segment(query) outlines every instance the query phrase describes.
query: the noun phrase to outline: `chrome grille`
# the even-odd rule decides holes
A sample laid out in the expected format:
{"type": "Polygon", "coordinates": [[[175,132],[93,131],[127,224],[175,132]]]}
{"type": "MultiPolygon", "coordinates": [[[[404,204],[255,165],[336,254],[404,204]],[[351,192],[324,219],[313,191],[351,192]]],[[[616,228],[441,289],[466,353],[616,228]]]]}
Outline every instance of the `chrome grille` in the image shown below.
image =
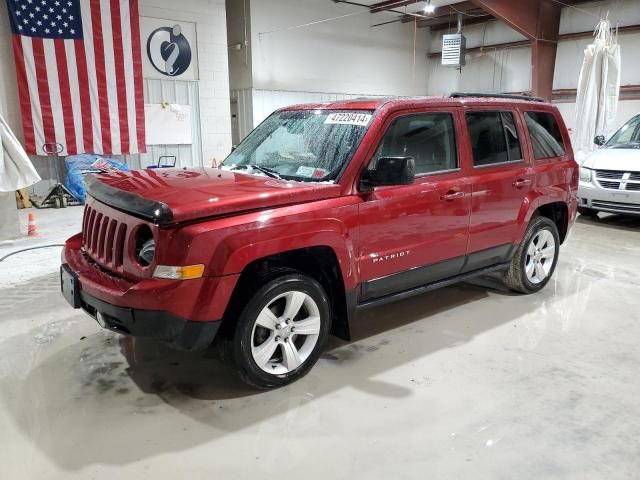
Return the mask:
{"type": "Polygon", "coordinates": [[[126,237],[127,225],[99,212],[88,206],[84,210],[82,237],[82,243],[83,249],[87,255],[97,262],[105,266],[113,268],[122,267],[125,239],[126,237]]]}
{"type": "Polygon", "coordinates": [[[620,182],[616,182],[610,181],[599,180],[600,185],[604,188],[611,189],[619,189],[620,182]]]}
{"type": "Polygon", "coordinates": [[[596,170],[596,177],[598,178],[609,179],[614,179],[621,180],[625,173],[626,172],[620,171],[619,171],[596,170]]]}
{"type": "Polygon", "coordinates": [[[613,190],[640,191],[640,172],[630,172],[606,170],[595,170],[597,184],[598,183],[602,188],[613,190]]]}

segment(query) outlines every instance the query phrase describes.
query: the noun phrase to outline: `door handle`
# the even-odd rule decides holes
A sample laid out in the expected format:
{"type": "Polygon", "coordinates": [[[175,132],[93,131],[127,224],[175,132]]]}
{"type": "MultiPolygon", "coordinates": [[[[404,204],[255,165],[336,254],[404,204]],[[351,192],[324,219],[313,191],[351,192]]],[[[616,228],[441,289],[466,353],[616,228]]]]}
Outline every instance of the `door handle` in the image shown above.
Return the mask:
{"type": "Polygon", "coordinates": [[[446,201],[450,201],[458,199],[464,198],[465,194],[464,192],[460,191],[450,190],[445,194],[441,196],[441,200],[446,201]]]}
{"type": "Polygon", "coordinates": [[[514,188],[518,188],[519,189],[523,188],[532,184],[532,180],[526,179],[518,179],[512,184],[514,188]]]}

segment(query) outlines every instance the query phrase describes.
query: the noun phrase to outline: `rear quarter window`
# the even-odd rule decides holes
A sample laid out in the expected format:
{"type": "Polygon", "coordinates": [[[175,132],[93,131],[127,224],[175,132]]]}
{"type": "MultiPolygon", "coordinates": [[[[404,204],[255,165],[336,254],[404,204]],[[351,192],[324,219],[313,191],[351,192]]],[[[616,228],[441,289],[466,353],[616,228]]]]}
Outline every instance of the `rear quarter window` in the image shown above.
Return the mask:
{"type": "Polygon", "coordinates": [[[554,115],[548,112],[525,112],[525,120],[533,148],[534,158],[537,160],[558,157],[565,155],[565,150],[562,135],[558,124],[554,115]]]}

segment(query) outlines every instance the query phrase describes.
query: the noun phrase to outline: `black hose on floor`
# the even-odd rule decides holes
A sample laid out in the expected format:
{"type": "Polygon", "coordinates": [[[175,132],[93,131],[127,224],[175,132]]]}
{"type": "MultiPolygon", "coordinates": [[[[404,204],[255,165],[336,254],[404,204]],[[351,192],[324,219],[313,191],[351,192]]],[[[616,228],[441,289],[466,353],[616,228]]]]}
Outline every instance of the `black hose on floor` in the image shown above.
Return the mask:
{"type": "Polygon", "coordinates": [[[4,261],[7,258],[13,255],[27,251],[46,248],[57,247],[64,247],[64,244],[52,244],[48,245],[44,245],[42,246],[31,247],[15,251],[8,254],[0,258],[0,262],[4,261]]]}

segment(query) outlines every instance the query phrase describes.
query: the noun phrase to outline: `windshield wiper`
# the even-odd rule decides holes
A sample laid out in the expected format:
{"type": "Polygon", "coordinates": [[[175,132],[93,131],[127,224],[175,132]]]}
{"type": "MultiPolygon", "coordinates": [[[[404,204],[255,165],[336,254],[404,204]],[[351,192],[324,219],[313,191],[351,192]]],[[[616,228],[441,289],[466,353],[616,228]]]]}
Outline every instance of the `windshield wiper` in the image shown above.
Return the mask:
{"type": "Polygon", "coordinates": [[[259,171],[272,178],[281,179],[282,181],[282,177],[273,169],[259,165],[255,164],[247,164],[245,165],[234,165],[231,170],[242,168],[248,169],[250,168],[255,169],[259,171]]]}

